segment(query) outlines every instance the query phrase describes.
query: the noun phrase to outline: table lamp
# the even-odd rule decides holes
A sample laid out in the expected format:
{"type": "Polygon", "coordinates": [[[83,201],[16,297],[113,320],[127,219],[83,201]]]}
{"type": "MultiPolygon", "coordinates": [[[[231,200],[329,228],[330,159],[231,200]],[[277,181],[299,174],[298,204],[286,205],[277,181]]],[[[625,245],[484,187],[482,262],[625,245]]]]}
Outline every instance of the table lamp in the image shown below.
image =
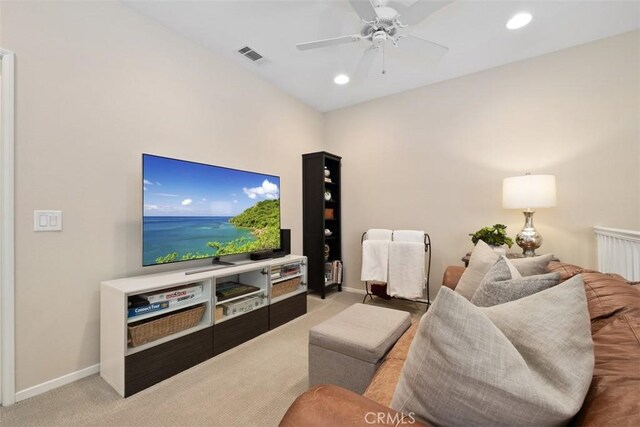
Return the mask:
{"type": "Polygon", "coordinates": [[[525,174],[527,175],[505,178],[503,181],[503,206],[506,210],[515,208],[524,209],[525,221],[524,228],[516,235],[516,242],[523,250],[523,254],[527,257],[536,256],[535,250],[541,246],[543,240],[541,236],[534,227],[533,220],[534,208],[543,208],[554,207],[556,204],[556,193],[555,176],[551,175],[539,175],[525,174]]]}

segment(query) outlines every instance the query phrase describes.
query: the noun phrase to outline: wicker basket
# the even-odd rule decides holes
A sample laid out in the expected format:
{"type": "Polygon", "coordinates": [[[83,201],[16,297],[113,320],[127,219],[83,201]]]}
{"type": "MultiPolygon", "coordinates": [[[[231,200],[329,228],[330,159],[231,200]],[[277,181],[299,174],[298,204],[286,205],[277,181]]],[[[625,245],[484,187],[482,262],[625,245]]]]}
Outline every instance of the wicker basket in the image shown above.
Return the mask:
{"type": "Polygon", "coordinates": [[[297,277],[277,283],[272,286],[272,299],[288,293],[293,292],[296,290],[301,282],[301,277],[297,277]]]}
{"type": "Polygon", "coordinates": [[[205,305],[203,304],[169,314],[161,317],[130,324],[128,328],[129,344],[133,348],[195,326],[201,321],[205,310],[205,305]]]}

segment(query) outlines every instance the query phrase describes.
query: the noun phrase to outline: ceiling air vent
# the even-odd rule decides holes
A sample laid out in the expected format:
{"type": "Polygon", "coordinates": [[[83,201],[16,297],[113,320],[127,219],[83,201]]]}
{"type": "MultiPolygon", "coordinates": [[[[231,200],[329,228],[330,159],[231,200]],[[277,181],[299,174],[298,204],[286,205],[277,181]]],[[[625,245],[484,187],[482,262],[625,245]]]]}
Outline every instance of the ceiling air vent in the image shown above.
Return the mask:
{"type": "Polygon", "coordinates": [[[260,64],[267,62],[266,58],[265,58],[257,52],[255,51],[251,48],[247,46],[245,46],[238,50],[239,53],[253,62],[253,63],[260,64]]]}

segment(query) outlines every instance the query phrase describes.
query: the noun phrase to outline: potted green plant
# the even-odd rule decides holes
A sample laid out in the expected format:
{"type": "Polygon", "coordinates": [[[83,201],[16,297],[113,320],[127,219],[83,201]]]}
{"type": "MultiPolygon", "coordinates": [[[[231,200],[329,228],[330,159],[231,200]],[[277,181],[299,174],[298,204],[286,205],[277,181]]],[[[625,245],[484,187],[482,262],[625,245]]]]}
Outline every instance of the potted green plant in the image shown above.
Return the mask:
{"type": "Polygon", "coordinates": [[[496,224],[490,227],[484,227],[474,233],[469,234],[474,245],[480,240],[482,240],[489,245],[497,248],[506,245],[510,248],[513,244],[513,240],[506,235],[506,225],[500,224],[496,224]]]}

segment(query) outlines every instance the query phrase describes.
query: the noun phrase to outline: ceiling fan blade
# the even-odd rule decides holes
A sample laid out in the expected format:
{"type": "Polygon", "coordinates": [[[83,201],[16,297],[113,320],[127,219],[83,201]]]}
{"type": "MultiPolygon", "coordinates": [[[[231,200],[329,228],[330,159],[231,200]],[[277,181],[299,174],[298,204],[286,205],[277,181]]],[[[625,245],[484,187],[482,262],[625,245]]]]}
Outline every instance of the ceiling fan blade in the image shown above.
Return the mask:
{"type": "Polygon", "coordinates": [[[404,50],[405,47],[412,52],[415,56],[422,56],[434,58],[439,58],[448,52],[449,48],[438,43],[421,38],[414,35],[407,35],[406,37],[399,40],[397,45],[404,50]]]}
{"type": "Polygon", "coordinates": [[[360,41],[363,37],[359,35],[350,35],[348,36],[343,36],[310,42],[306,42],[297,44],[296,47],[300,50],[305,50],[319,48],[336,45],[354,42],[360,41]]]}
{"type": "Polygon", "coordinates": [[[391,6],[399,13],[401,22],[406,25],[414,25],[426,19],[428,16],[452,2],[452,0],[417,0],[415,3],[408,7],[399,2],[389,2],[389,6],[391,6]]]}
{"type": "Polygon", "coordinates": [[[368,76],[373,64],[381,49],[373,46],[364,51],[360,59],[352,77],[352,81],[357,84],[363,81],[368,76]]]}
{"type": "Polygon", "coordinates": [[[370,0],[349,0],[349,2],[358,15],[362,20],[368,21],[372,21],[376,19],[377,15],[375,9],[370,0]]]}

